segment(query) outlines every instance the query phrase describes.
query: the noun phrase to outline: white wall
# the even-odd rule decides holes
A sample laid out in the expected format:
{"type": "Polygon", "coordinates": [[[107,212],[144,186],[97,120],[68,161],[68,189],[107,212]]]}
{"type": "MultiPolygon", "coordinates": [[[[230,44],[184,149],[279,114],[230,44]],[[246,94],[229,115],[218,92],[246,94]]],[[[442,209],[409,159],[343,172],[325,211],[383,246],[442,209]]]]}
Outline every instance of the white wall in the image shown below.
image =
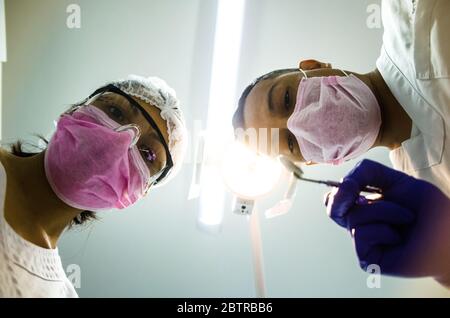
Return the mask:
{"type": "Polygon", "coordinates": [[[3,114],[2,107],[2,76],[2,70],[3,62],[0,62],[0,141],[2,137],[2,112],[3,114]]]}
{"type": "MultiPolygon", "coordinates": [[[[3,98],[3,140],[7,142],[22,138],[30,140],[33,132],[48,134],[52,129],[52,122],[69,104],[80,100],[104,82],[133,73],[162,76],[176,89],[185,109],[189,125],[196,119],[204,119],[206,114],[216,2],[212,0],[95,0],[78,0],[82,10],[82,28],[70,31],[65,25],[67,0],[7,0],[8,61],[4,66],[3,98]]],[[[219,297],[254,297],[253,278],[247,220],[237,215],[226,213],[221,235],[212,236],[196,230],[198,201],[186,201],[192,165],[185,165],[184,171],[170,186],[151,192],[149,197],[126,211],[101,215],[101,220],[84,230],[72,230],[65,235],[60,244],[64,264],[78,263],[82,269],[81,296],[219,297]]],[[[326,218],[321,197],[326,188],[301,183],[292,213],[269,221],[261,217],[268,296],[375,296],[430,295],[429,281],[407,281],[383,278],[381,290],[366,289],[366,275],[359,270],[348,235],[326,218]]],[[[365,28],[367,4],[377,1],[344,0],[340,1],[272,0],[248,0],[240,74],[239,89],[259,75],[274,68],[295,66],[300,57],[315,57],[355,71],[368,71],[374,67],[381,42],[381,30],[365,28]]],[[[336,168],[318,167],[307,169],[312,176],[339,180],[355,162],[336,168]]],[[[368,156],[388,164],[386,150],[374,150],[368,156]]],[[[273,195],[259,203],[262,208],[270,206],[277,197],[273,195]]]]}
{"type": "Polygon", "coordinates": [[[5,9],[4,0],[0,0],[0,62],[2,62],[6,61],[7,54],[6,53],[6,40],[5,21],[5,9]]]}
{"type": "Polygon", "coordinates": [[[5,9],[4,0],[0,0],[0,141],[2,137],[2,124],[1,126],[2,120],[2,67],[4,61],[5,63],[7,57],[6,50],[6,40],[5,19],[5,9]]]}

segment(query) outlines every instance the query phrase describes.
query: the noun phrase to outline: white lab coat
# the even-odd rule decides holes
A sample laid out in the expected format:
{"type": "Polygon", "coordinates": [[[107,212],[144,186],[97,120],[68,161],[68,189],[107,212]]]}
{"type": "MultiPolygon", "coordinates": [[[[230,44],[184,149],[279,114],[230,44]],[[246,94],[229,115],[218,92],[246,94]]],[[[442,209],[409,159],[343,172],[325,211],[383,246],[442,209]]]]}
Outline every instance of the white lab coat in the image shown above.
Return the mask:
{"type": "Polygon", "coordinates": [[[383,44],[376,66],[395,97],[412,119],[413,127],[410,139],[404,141],[400,147],[390,152],[390,158],[395,168],[414,176],[429,181],[437,186],[450,197],[450,33],[450,0],[382,0],[382,18],[384,27],[383,44]]]}

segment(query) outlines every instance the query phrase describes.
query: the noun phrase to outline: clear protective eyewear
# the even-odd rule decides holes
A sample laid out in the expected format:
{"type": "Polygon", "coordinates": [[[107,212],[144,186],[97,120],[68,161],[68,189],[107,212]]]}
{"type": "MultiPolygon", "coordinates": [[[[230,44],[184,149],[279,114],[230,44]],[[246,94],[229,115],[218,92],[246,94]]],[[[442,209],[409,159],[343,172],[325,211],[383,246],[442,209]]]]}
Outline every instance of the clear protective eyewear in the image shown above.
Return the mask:
{"type": "Polygon", "coordinates": [[[97,107],[103,111],[113,120],[121,125],[117,131],[131,129],[135,130],[135,139],[133,142],[137,147],[150,172],[151,178],[150,185],[155,185],[164,178],[173,166],[173,162],[168,147],[160,130],[151,116],[136,100],[115,86],[113,85],[108,85],[97,90],[89,96],[87,104],[97,107]]]}

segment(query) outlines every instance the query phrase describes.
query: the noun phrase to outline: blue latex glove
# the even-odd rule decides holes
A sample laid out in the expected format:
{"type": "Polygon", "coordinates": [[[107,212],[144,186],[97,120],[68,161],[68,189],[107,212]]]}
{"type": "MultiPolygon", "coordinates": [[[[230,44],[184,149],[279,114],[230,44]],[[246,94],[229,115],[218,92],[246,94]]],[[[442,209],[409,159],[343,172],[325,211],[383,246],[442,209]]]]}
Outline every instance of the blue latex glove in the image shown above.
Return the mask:
{"type": "Polygon", "coordinates": [[[339,225],[346,228],[351,234],[359,261],[361,267],[365,270],[371,264],[379,264],[382,274],[407,277],[417,277],[432,276],[443,284],[448,286],[450,270],[450,199],[446,196],[435,186],[425,181],[416,179],[401,172],[392,169],[371,160],[363,160],[345,177],[340,187],[331,192],[326,201],[328,215],[339,225]],[[369,185],[383,189],[383,197],[376,201],[363,202],[360,198],[360,192],[363,187],[369,185]]]}

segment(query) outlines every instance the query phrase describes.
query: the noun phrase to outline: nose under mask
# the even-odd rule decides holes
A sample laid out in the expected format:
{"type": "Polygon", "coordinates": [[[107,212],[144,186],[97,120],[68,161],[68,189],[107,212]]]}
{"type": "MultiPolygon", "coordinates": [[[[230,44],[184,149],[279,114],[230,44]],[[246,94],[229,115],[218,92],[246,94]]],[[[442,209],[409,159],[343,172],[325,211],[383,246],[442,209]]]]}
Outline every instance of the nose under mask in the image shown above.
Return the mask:
{"type": "Polygon", "coordinates": [[[295,135],[302,154],[305,160],[320,163],[329,163],[337,165],[347,160],[357,157],[370,149],[377,139],[381,123],[380,108],[376,98],[368,86],[352,74],[343,77],[339,76],[317,77],[308,78],[306,75],[301,81],[298,88],[296,104],[293,112],[287,122],[288,129],[295,135]]]}
{"type": "Polygon", "coordinates": [[[150,173],[135,144],[137,131],[122,126],[111,119],[102,111],[96,107],[87,105],[82,107],[73,113],[63,115],[58,121],[56,131],[50,141],[45,154],[45,170],[48,182],[57,196],[68,205],[76,208],[95,211],[115,208],[122,209],[134,203],[145,194],[149,187],[150,173]]]}

